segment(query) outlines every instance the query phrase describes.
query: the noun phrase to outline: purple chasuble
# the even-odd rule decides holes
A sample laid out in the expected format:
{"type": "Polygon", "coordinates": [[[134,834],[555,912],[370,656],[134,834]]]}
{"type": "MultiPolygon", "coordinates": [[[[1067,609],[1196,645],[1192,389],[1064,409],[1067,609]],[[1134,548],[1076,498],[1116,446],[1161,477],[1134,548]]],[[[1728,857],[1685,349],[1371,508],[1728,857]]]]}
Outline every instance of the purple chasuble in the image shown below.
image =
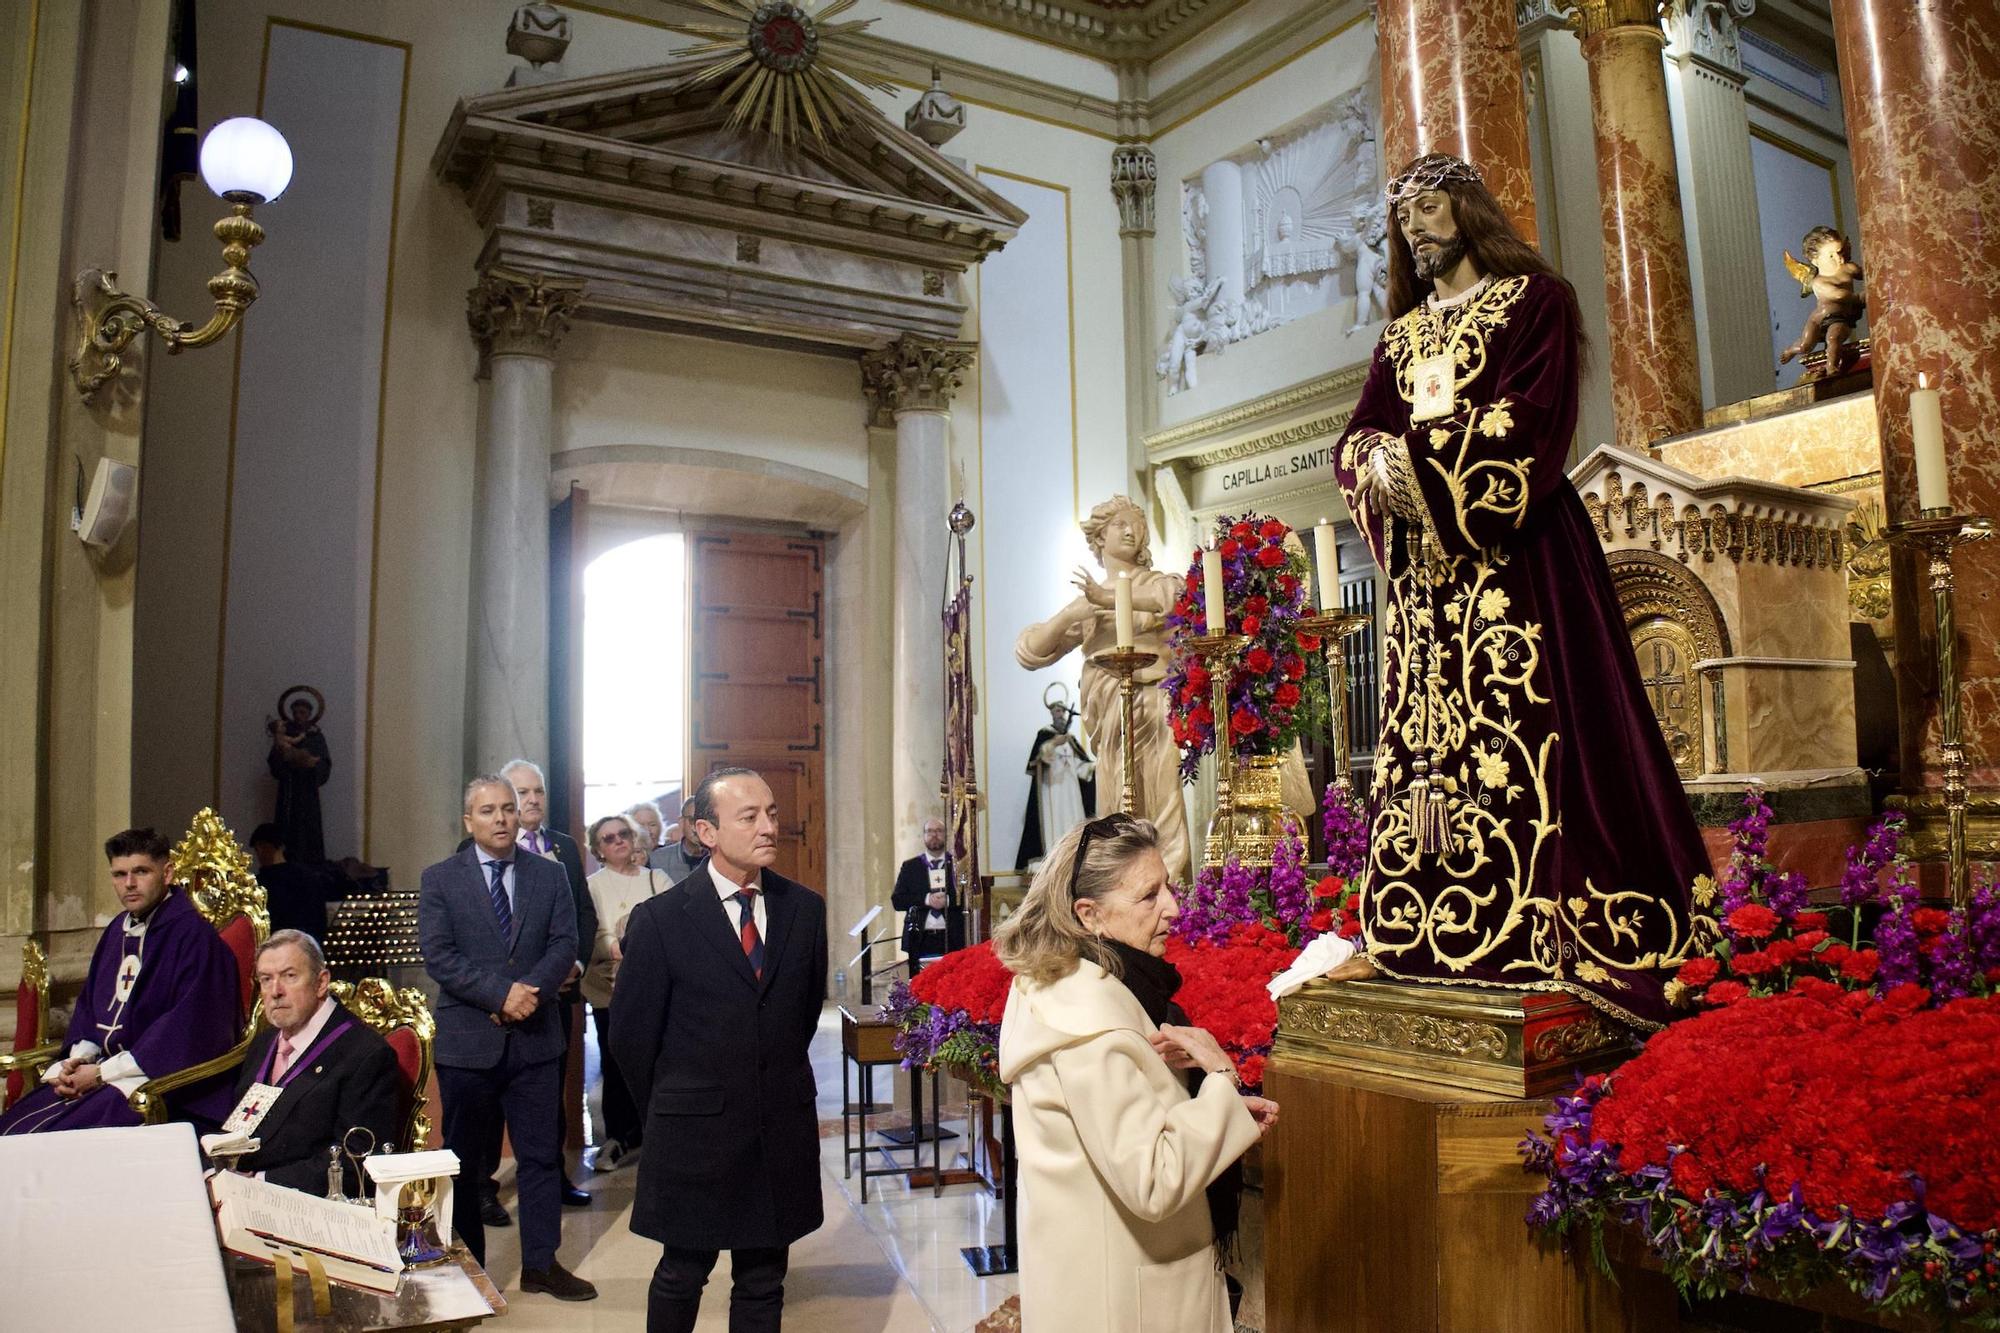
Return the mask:
{"type": "Polygon", "coordinates": [[[1468,299],[1437,311],[1420,306],[1386,328],[1334,462],[1342,492],[1389,583],[1384,631],[1381,729],[1370,796],[1370,863],[1364,872],[1362,921],[1368,956],[1383,975],[1433,983],[1573,992],[1627,1024],[1650,1029],[1666,1020],[1663,985],[1707,923],[1692,900],[1692,883],[1711,868],[1680,779],[1647,701],[1603,552],[1565,470],[1576,418],[1578,371],[1571,311],[1556,279],[1540,275],[1496,278],[1468,299]],[[1450,413],[1413,423],[1419,363],[1451,367],[1450,413]],[[1374,508],[1357,487],[1377,447],[1386,448],[1393,493],[1387,510],[1374,508]]]}
{"type": "MultiPolygon", "coordinates": [[[[67,1033],[63,1058],[78,1041],[97,1042],[105,1059],[128,1050],[148,1076],[160,1076],[228,1052],[242,1034],[238,968],[230,950],[182,891],[175,887],[152,911],[142,934],[127,933],[128,913],[120,913],[101,935],[67,1033]],[[128,955],[140,958],[138,975],[128,999],[121,1004],[116,995],[118,975],[128,955]]],[[[106,1084],[75,1100],[63,1099],[43,1084],[0,1116],[0,1134],[140,1124],[123,1094],[106,1084]]],[[[170,1101],[174,1119],[219,1124],[232,1106],[233,1070],[174,1093],[170,1101]]]]}

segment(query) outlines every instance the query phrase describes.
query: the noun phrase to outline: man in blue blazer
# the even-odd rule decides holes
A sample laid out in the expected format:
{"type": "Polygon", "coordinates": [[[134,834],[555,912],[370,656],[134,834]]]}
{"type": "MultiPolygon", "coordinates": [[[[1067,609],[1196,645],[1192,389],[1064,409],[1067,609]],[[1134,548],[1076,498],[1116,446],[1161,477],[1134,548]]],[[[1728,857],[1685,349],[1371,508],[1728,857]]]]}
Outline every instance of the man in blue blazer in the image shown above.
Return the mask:
{"type": "Polygon", "coordinates": [[[828,948],[824,902],[816,892],[772,872],[778,837],[777,805],[768,784],[752,769],[720,768],[704,777],[684,807],[710,856],[675,887],[640,904],[630,915],[614,996],[613,1055],[648,1119],[630,1227],[665,1247],[648,1291],[648,1333],[692,1333],[704,1285],[722,1249],[732,1252],[731,1333],[778,1333],[790,1244],[822,1223],[818,1128],[809,1049],[824,999],[828,948]]]}
{"type": "MultiPolygon", "coordinates": [[[[565,1044],[555,999],[575,964],[578,950],[576,915],[563,868],[544,857],[517,852],[519,822],[514,789],[503,777],[477,777],[466,787],[462,817],[472,845],[422,872],[418,928],[426,969],[439,988],[435,1049],[445,1144],[472,1170],[488,1159],[505,1128],[516,1155],[524,1292],[544,1292],[566,1300],[594,1299],[594,1286],[568,1272],[555,1258],[561,1238],[561,1155],[556,1127],[565,1044]]],[[[484,1232],[476,1189],[454,1190],[454,1227],[476,1259],[484,1263],[484,1232]]]]}

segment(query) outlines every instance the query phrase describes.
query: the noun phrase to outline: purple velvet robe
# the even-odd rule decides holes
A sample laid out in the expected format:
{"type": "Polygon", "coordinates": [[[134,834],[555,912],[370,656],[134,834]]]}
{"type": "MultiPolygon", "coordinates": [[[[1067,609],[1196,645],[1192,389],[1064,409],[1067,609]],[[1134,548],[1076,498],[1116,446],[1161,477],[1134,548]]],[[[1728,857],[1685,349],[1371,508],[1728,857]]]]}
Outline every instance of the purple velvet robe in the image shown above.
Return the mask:
{"type": "Polygon", "coordinates": [[[1642,1029],[1665,1021],[1664,973],[1686,958],[1701,921],[1691,900],[1693,880],[1711,869],[1682,785],[1649,706],[1602,551],[1565,470],[1578,404],[1574,324],[1557,280],[1539,275],[1496,279],[1466,303],[1431,313],[1421,306],[1387,327],[1335,459],[1340,487],[1389,584],[1384,640],[1382,722],[1371,792],[1371,853],[1363,884],[1362,926],[1370,959],[1384,975],[1427,982],[1569,992],[1642,1029]],[[1453,414],[1412,425],[1414,365],[1438,353],[1453,357],[1453,414]],[[1395,492],[1385,512],[1371,507],[1357,487],[1377,446],[1387,446],[1395,492]]]}
{"type": "MultiPolygon", "coordinates": [[[[241,1039],[240,982],[236,961],[219,936],[180,889],[171,889],[149,915],[143,935],[127,934],[128,913],[120,913],[102,933],[70,1023],[63,1056],[80,1040],[98,1043],[102,1059],[129,1051],[147,1076],[157,1077],[221,1055],[241,1039]],[[117,977],[124,958],[138,954],[141,967],[128,1000],[121,1006],[116,997],[117,977]]],[[[140,1124],[140,1119],[119,1090],[104,1084],[82,1097],[67,1101],[43,1084],[0,1115],[0,1135],[140,1124]]],[[[212,1128],[226,1117],[233,1103],[233,1070],[174,1093],[169,1102],[174,1117],[212,1128]]]]}

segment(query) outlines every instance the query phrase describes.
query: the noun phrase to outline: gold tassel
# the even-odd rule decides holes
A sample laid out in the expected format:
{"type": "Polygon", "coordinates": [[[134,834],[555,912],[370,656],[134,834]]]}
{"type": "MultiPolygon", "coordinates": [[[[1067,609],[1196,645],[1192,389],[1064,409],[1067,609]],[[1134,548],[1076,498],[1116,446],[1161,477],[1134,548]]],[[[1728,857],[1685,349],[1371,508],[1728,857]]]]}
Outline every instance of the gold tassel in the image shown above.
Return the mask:
{"type": "Polygon", "coordinates": [[[1449,831],[1445,784],[1443,779],[1430,784],[1428,797],[1418,834],[1419,851],[1443,853],[1449,844],[1449,831]]]}
{"type": "Polygon", "coordinates": [[[1429,778],[1430,764],[1427,756],[1420,752],[1413,759],[1413,777],[1408,789],[1410,804],[1409,817],[1417,849],[1419,855],[1431,849],[1427,837],[1431,789],[1429,778]]]}

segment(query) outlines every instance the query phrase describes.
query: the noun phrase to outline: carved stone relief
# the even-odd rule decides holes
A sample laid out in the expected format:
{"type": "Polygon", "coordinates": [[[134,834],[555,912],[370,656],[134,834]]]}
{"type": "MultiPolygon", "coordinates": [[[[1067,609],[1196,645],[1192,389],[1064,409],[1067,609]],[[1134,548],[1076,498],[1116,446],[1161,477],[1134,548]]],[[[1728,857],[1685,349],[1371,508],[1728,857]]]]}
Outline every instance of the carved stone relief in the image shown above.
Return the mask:
{"type": "Polygon", "coordinates": [[[1188,255],[1188,276],[1169,279],[1175,316],[1155,369],[1172,394],[1195,386],[1197,358],[1305,316],[1353,302],[1349,333],[1380,322],[1386,278],[1386,212],[1381,198],[1376,93],[1363,84],[1302,119],[1207,167],[1181,182],[1181,228],[1188,255]]]}

